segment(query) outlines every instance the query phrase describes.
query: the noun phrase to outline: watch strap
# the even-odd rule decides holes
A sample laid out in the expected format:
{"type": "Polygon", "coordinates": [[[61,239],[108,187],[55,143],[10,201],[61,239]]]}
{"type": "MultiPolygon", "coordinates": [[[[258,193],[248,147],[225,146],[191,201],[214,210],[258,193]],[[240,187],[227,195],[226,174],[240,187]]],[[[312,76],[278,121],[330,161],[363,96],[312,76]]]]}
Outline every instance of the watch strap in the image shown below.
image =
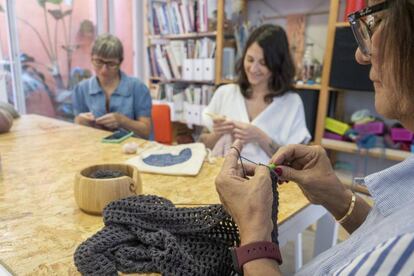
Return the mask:
{"type": "Polygon", "coordinates": [[[232,248],[232,254],[234,267],[238,273],[242,273],[242,268],[244,264],[251,261],[256,259],[267,258],[276,260],[280,266],[282,263],[282,259],[279,247],[277,244],[269,241],[261,241],[257,242],[250,243],[239,247],[232,248]]]}

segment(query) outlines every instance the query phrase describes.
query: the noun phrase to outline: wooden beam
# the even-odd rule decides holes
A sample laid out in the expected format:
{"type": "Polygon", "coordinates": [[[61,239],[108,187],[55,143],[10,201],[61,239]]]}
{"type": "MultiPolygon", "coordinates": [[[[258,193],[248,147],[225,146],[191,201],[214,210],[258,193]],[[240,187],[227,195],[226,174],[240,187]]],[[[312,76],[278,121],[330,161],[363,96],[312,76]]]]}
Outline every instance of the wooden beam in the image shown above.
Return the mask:
{"type": "Polygon", "coordinates": [[[216,41],[215,66],[215,84],[219,84],[221,80],[222,70],[223,48],[224,42],[224,19],[225,21],[224,14],[224,0],[218,0],[217,5],[217,23],[216,30],[217,28],[216,41]]]}
{"type": "MultiPolygon", "coordinates": [[[[287,18],[287,17],[293,15],[297,15],[295,14],[286,14],[284,15],[266,16],[263,17],[263,20],[282,19],[287,18]]],[[[306,13],[306,12],[299,15],[311,16],[324,15],[330,14],[329,13],[329,11],[320,11],[316,12],[310,12],[306,13]]]]}
{"type": "Polygon", "coordinates": [[[325,123],[325,119],[327,111],[328,106],[329,94],[330,91],[329,86],[330,75],[335,36],[336,28],[336,24],[338,16],[339,10],[339,0],[331,0],[329,17],[328,26],[328,30],[327,39],[324,57],[323,67],[321,88],[319,98],[317,118],[316,124],[315,137],[315,143],[320,144],[323,136],[325,123]]]}

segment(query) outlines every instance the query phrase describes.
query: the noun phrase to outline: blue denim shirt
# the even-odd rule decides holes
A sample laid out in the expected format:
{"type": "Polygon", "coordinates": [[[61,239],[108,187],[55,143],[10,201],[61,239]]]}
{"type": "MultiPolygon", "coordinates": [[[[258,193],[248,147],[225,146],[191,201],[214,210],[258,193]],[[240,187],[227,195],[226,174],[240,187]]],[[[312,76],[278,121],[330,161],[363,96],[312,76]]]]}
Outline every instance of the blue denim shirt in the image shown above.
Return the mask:
{"type": "MultiPolygon", "coordinates": [[[[136,120],[140,117],[151,117],[152,102],[148,88],[140,81],[136,78],[127,76],[124,72],[120,72],[121,76],[120,83],[110,98],[110,104],[108,112],[106,110],[106,99],[104,91],[100,86],[96,76],[90,78],[79,83],[74,89],[72,97],[74,114],[76,117],[79,113],[90,112],[97,118],[109,113],[116,112],[124,115],[131,119],[136,120]]],[[[150,140],[153,140],[153,133],[151,129],[150,140]]]]}

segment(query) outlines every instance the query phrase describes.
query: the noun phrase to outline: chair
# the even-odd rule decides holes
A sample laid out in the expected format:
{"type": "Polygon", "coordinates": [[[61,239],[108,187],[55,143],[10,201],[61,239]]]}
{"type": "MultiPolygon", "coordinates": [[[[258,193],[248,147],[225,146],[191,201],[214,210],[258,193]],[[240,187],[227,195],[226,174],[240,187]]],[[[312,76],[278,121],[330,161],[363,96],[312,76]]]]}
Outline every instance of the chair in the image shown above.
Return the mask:
{"type": "Polygon", "coordinates": [[[160,143],[167,144],[172,144],[173,140],[172,129],[170,114],[170,106],[163,104],[153,104],[152,109],[152,117],[154,136],[154,140],[160,143]]]}

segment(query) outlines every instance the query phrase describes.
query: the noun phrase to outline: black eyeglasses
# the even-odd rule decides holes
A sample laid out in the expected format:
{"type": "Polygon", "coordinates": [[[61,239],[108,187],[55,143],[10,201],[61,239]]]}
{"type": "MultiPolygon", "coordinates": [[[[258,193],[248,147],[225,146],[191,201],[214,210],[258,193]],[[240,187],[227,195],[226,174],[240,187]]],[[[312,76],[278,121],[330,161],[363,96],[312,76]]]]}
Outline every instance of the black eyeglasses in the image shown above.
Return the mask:
{"type": "Polygon", "coordinates": [[[93,65],[97,68],[101,68],[105,65],[106,65],[108,69],[112,69],[113,70],[118,68],[120,64],[119,62],[109,61],[105,61],[101,59],[97,58],[92,58],[92,61],[93,65]]]}
{"type": "Polygon", "coordinates": [[[349,15],[347,20],[350,22],[351,28],[357,41],[359,47],[362,53],[366,56],[371,56],[371,39],[374,32],[378,27],[382,20],[382,19],[374,16],[374,14],[387,9],[389,4],[388,1],[384,1],[384,2],[368,7],[356,12],[349,15]]]}

